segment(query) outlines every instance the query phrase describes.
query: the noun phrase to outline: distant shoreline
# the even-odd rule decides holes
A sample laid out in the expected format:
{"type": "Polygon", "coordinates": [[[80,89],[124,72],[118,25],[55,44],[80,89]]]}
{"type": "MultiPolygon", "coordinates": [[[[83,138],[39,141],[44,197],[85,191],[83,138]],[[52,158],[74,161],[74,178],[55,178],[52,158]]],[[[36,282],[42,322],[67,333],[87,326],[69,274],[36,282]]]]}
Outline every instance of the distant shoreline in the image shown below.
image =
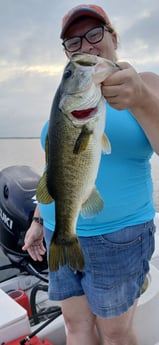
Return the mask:
{"type": "Polygon", "coordinates": [[[8,136],[10,137],[0,137],[0,140],[9,139],[17,139],[15,140],[20,139],[40,139],[40,137],[30,137],[26,136],[28,137],[22,136],[24,137],[20,137],[12,136],[14,137],[8,136]]]}

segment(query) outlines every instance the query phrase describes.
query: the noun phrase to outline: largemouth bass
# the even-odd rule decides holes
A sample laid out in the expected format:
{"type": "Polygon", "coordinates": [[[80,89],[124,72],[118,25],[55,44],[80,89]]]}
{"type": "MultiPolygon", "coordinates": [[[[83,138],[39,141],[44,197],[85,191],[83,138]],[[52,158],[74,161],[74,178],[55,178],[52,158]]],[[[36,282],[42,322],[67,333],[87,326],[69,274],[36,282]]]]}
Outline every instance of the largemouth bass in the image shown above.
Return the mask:
{"type": "Polygon", "coordinates": [[[37,200],[42,203],[49,203],[55,200],[55,229],[51,240],[49,256],[49,266],[51,271],[57,271],[59,267],[67,264],[74,270],[82,270],[84,266],[84,260],[76,232],[76,225],[79,213],[84,217],[91,217],[98,214],[103,209],[103,201],[95,186],[95,182],[101,157],[101,152],[110,153],[111,147],[108,139],[104,133],[106,113],[105,101],[101,92],[101,82],[114,71],[118,68],[116,64],[108,60],[87,54],[74,54],[65,68],[61,82],[54,99],[51,111],[47,141],[46,142],[46,170],[39,182],[37,189],[37,200]]]}

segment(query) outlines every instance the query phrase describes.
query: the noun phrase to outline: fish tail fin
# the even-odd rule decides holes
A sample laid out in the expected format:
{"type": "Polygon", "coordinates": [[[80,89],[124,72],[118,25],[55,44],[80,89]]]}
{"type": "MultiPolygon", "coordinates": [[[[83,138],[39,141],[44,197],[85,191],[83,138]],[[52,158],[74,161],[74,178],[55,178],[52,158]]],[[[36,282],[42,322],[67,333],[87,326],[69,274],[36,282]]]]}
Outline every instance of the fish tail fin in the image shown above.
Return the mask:
{"type": "Polygon", "coordinates": [[[51,245],[50,243],[49,258],[49,265],[50,271],[55,272],[53,271],[58,271],[58,270],[60,266],[64,266],[66,263],[65,252],[64,247],[63,245],[59,245],[52,241],[51,245]]]}
{"type": "Polygon", "coordinates": [[[63,265],[68,264],[68,266],[74,270],[82,270],[84,266],[84,260],[83,256],[78,239],[75,235],[72,239],[64,239],[60,240],[54,239],[54,235],[51,241],[49,255],[49,265],[50,271],[57,271],[60,267],[61,266],[65,266],[63,265]]]}
{"type": "Polygon", "coordinates": [[[80,245],[78,239],[76,241],[69,246],[66,247],[66,254],[68,262],[69,267],[73,268],[73,269],[82,271],[84,267],[84,259],[80,245]]]}
{"type": "Polygon", "coordinates": [[[49,193],[47,188],[46,177],[47,179],[46,173],[45,171],[43,175],[40,179],[37,186],[36,194],[36,198],[38,201],[39,202],[44,204],[48,204],[54,201],[53,200],[53,199],[49,193]]]}

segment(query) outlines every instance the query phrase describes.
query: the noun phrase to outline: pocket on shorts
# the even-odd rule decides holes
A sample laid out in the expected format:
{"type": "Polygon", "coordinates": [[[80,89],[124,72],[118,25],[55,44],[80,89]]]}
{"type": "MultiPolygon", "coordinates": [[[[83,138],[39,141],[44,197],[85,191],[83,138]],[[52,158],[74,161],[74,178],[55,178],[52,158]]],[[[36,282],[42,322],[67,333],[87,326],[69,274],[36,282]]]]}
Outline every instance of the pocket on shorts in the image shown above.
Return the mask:
{"type": "Polygon", "coordinates": [[[97,236],[94,245],[90,246],[88,250],[89,252],[89,256],[90,266],[92,271],[92,275],[93,283],[95,287],[104,288],[111,288],[116,285],[118,285],[121,281],[126,280],[130,278],[130,276],[137,275],[141,271],[142,263],[142,232],[138,231],[132,231],[127,228],[113,234],[113,233],[105,235],[97,236]]]}
{"type": "Polygon", "coordinates": [[[152,225],[149,229],[149,249],[148,260],[150,260],[154,252],[155,248],[155,234],[156,228],[154,224],[152,224],[152,225]]]}

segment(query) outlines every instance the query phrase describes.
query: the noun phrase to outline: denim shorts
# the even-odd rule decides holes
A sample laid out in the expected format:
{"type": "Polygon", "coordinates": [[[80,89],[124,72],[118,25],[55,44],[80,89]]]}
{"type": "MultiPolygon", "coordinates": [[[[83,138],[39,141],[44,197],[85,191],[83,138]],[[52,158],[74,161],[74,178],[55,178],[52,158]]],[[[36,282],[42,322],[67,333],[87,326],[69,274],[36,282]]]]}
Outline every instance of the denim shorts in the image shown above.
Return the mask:
{"type": "MultiPolygon", "coordinates": [[[[142,287],[146,276],[149,270],[149,262],[154,251],[154,238],[155,228],[153,220],[145,223],[125,228],[113,233],[90,237],[81,237],[79,238],[84,257],[85,263],[83,271],[74,271],[66,265],[62,267],[56,272],[49,272],[49,298],[52,300],[63,300],[75,296],[79,296],[86,295],[91,311],[97,316],[105,318],[110,318],[118,316],[125,312],[134,304],[135,300],[140,296],[142,287]]],[[[45,237],[47,248],[49,248],[49,244],[53,233],[49,230],[45,228],[45,237]]]]}

